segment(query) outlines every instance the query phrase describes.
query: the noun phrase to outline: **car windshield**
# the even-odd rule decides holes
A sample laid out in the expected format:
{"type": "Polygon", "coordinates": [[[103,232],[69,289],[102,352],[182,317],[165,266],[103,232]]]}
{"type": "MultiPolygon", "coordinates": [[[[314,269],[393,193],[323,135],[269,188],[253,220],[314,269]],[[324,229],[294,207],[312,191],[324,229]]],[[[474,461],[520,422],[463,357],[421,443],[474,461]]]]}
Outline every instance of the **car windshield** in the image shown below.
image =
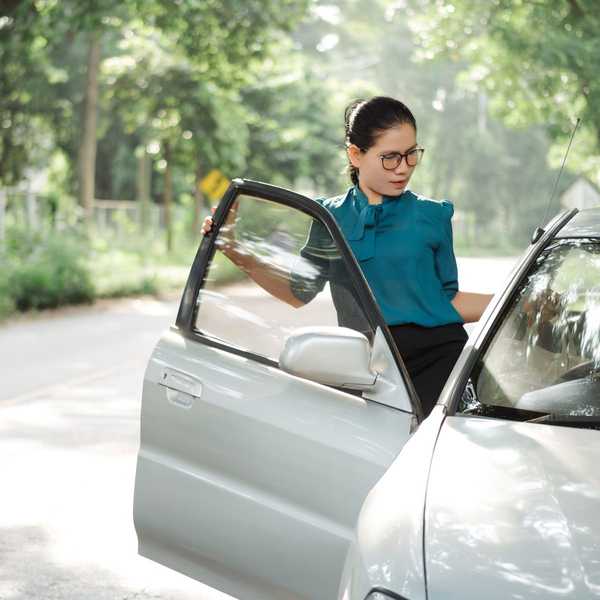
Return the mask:
{"type": "Polygon", "coordinates": [[[546,249],[533,266],[483,355],[475,367],[458,407],[458,412],[524,420],[538,419],[544,415],[550,415],[555,419],[600,421],[600,241],[588,240],[561,240],[546,249]]]}

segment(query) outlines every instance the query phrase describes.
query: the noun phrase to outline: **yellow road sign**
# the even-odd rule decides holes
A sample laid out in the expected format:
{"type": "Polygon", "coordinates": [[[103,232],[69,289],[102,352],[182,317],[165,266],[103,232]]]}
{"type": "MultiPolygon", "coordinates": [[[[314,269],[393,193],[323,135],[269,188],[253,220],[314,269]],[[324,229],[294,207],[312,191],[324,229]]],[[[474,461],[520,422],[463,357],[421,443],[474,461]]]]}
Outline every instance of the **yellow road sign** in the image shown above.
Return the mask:
{"type": "Polygon", "coordinates": [[[221,171],[217,169],[212,169],[200,182],[200,189],[213,201],[218,200],[221,198],[229,186],[230,182],[221,171]]]}

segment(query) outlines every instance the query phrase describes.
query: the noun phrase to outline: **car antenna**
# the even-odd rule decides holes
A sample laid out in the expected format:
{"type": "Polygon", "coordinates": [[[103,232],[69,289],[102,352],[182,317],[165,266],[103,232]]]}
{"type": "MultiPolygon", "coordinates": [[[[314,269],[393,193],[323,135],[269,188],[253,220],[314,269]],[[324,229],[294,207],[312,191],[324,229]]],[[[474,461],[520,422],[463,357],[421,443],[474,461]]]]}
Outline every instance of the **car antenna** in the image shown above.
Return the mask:
{"type": "MultiPolygon", "coordinates": [[[[562,174],[570,148],[575,134],[581,122],[581,118],[578,117],[575,124],[558,174],[555,180],[553,188],[545,213],[542,223],[546,223],[549,211],[556,192],[558,183],[562,174]]],[[[532,236],[531,243],[536,243],[544,233],[546,231],[541,227],[537,227],[532,236]]]]}

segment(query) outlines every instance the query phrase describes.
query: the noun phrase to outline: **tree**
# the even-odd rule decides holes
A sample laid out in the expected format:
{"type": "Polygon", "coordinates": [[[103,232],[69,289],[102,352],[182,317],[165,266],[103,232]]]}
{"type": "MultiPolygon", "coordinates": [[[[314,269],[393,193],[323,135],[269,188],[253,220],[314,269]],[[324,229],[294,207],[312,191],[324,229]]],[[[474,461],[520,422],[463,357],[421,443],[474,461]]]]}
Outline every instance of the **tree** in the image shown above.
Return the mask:
{"type": "Polygon", "coordinates": [[[336,87],[310,73],[311,63],[297,50],[290,47],[282,49],[280,56],[284,59],[263,68],[260,79],[255,85],[245,87],[240,94],[248,115],[248,141],[247,176],[254,179],[263,180],[284,186],[299,186],[300,190],[320,196],[335,194],[340,186],[340,173],[343,167],[342,155],[341,118],[331,100],[336,87]]]}
{"type": "Polygon", "coordinates": [[[104,101],[110,113],[119,115],[129,135],[136,139],[142,153],[149,147],[162,155],[159,164],[164,177],[162,196],[165,207],[168,246],[171,246],[172,235],[170,217],[170,204],[179,178],[174,177],[173,169],[180,165],[184,171],[196,174],[188,188],[193,189],[198,201],[202,200],[196,192],[199,181],[210,168],[217,167],[227,172],[236,174],[245,165],[246,137],[245,112],[235,88],[227,90],[208,80],[169,36],[146,26],[141,26],[123,47],[127,54],[105,62],[103,74],[107,81],[104,101]]]}
{"type": "Polygon", "coordinates": [[[47,135],[43,118],[47,110],[47,101],[49,84],[48,77],[49,66],[45,52],[46,40],[41,34],[40,16],[33,3],[15,1],[3,2],[0,8],[0,102],[0,186],[14,185],[22,179],[24,170],[30,163],[41,130],[47,135]]]}
{"type": "Polygon", "coordinates": [[[174,44],[166,34],[143,25],[130,38],[125,47],[127,60],[116,58],[105,62],[104,76],[109,82],[105,102],[111,113],[122,115],[130,133],[147,144],[153,140],[155,148],[164,148],[169,141],[170,161],[161,156],[165,176],[172,165],[180,169],[185,180],[187,173],[194,172],[193,188],[196,199],[193,232],[198,232],[198,215],[206,210],[198,184],[211,168],[218,168],[229,177],[244,176],[292,186],[300,179],[310,180],[323,194],[332,189],[341,167],[332,149],[340,142],[331,126],[333,117],[329,108],[329,89],[322,82],[305,75],[303,61],[297,50],[281,39],[277,44],[278,62],[271,59],[256,65],[244,75],[247,82],[225,88],[223,83],[208,81],[178,44],[174,44]]]}
{"type": "MultiPolygon", "coordinates": [[[[419,38],[421,59],[429,60],[444,56],[463,62],[462,80],[465,87],[484,91],[490,98],[492,111],[513,128],[542,123],[554,140],[560,142],[562,150],[577,116],[582,118],[583,131],[578,136],[578,143],[571,159],[581,169],[600,184],[600,81],[597,76],[600,65],[599,43],[600,15],[596,0],[557,0],[553,2],[532,2],[521,0],[496,0],[492,2],[479,2],[475,0],[454,0],[450,3],[413,0],[408,15],[419,38]]],[[[562,152],[552,153],[555,164],[562,152]]]]}
{"type": "MultiPolygon", "coordinates": [[[[38,110],[51,123],[57,143],[65,150],[73,164],[78,163],[78,192],[88,218],[95,191],[96,115],[101,106],[103,94],[98,86],[111,85],[100,76],[104,61],[124,55],[119,45],[133,32],[142,29],[162,33],[185,61],[197,80],[235,89],[252,77],[252,70],[268,53],[271,45],[303,14],[309,0],[294,1],[252,0],[243,3],[238,0],[173,3],[169,1],[110,0],[100,3],[84,3],[71,0],[44,3],[33,0],[14,0],[4,4],[0,19],[0,36],[3,67],[0,77],[13,96],[5,108],[14,118],[3,119],[1,161],[5,171],[9,169],[7,161],[12,161],[12,179],[17,180],[22,174],[19,164],[27,163],[27,119],[38,110]],[[4,124],[22,120],[25,127],[8,129],[4,124]],[[49,93],[33,95],[30,91],[41,84],[49,93]],[[80,62],[57,60],[61,54],[73,59],[78,56],[80,62]],[[40,47],[44,48],[44,61],[39,60],[40,47]]],[[[140,99],[146,93],[141,88],[140,99]]]]}

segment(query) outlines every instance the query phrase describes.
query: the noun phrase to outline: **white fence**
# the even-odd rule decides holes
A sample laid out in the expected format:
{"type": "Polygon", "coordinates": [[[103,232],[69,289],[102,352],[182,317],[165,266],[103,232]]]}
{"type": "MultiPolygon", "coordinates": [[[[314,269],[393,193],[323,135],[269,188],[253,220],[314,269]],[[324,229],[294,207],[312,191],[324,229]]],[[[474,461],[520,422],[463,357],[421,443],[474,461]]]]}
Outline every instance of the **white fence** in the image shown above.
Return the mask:
{"type": "MultiPolygon", "coordinates": [[[[144,224],[150,230],[158,230],[164,228],[164,207],[154,204],[148,204],[144,207],[141,202],[122,200],[94,200],[93,209],[93,219],[95,224],[98,229],[103,230],[110,229],[117,230],[123,227],[125,223],[132,223],[137,225],[141,228],[144,224]],[[146,210],[146,216],[142,213],[146,210]]],[[[176,212],[179,207],[176,206],[172,208],[176,212]]]]}
{"type": "MultiPolygon", "coordinates": [[[[61,230],[70,225],[76,225],[82,222],[84,214],[81,207],[71,207],[68,211],[61,208],[55,198],[10,188],[1,188],[0,193],[0,241],[5,240],[6,228],[12,225],[30,231],[45,229],[61,230]]],[[[93,222],[99,231],[128,232],[132,225],[138,228],[144,228],[150,231],[159,231],[165,228],[163,207],[154,203],[149,203],[144,206],[140,202],[123,200],[96,200],[93,205],[93,222]]],[[[175,204],[172,208],[173,221],[183,217],[184,207],[175,204]]]]}
{"type": "MultiPolygon", "coordinates": [[[[0,189],[0,240],[4,239],[7,225],[12,224],[17,224],[28,229],[37,230],[45,219],[46,215],[40,214],[43,205],[35,194],[7,189],[0,189]]],[[[45,208],[51,211],[51,205],[44,202],[45,208]]]]}

